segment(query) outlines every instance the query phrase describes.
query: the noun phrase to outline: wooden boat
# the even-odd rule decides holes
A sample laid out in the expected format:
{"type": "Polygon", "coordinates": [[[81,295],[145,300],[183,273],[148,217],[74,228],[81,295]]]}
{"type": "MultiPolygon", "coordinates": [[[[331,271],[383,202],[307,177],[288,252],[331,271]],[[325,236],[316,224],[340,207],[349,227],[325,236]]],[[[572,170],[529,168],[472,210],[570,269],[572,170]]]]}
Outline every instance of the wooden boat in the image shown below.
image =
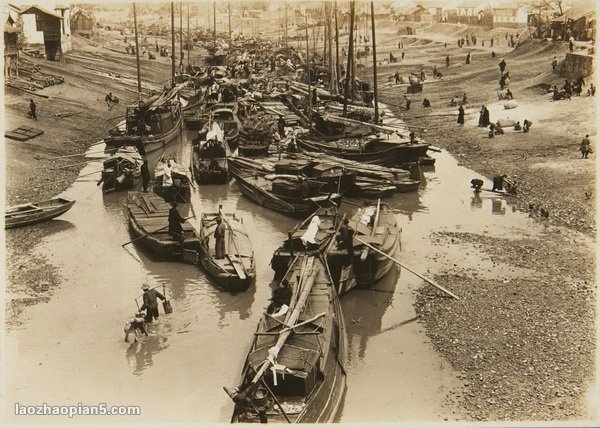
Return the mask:
{"type": "Polygon", "coordinates": [[[415,144],[387,143],[381,140],[374,139],[365,141],[357,146],[350,146],[341,141],[322,141],[310,140],[305,137],[299,137],[297,140],[298,147],[308,152],[320,152],[346,159],[360,162],[388,166],[401,165],[417,161],[421,157],[426,156],[428,144],[415,144]]]}
{"type": "Polygon", "coordinates": [[[223,184],[228,182],[230,177],[229,172],[228,159],[231,155],[230,147],[225,142],[218,123],[214,122],[213,129],[206,135],[205,140],[196,140],[192,142],[191,163],[191,169],[195,180],[200,184],[223,184]]]}
{"type": "Polygon", "coordinates": [[[304,220],[296,225],[288,234],[288,238],[275,251],[271,260],[271,266],[275,273],[275,278],[281,278],[286,271],[290,262],[296,255],[309,252],[323,252],[335,237],[343,220],[344,215],[339,215],[336,207],[329,208],[320,208],[304,220]]]}
{"type": "Polygon", "coordinates": [[[327,268],[320,258],[315,256],[302,255],[294,259],[284,279],[291,287],[292,295],[287,312],[266,314],[260,319],[250,350],[243,368],[241,384],[232,391],[224,388],[235,403],[231,422],[314,423],[332,423],[345,393],[346,371],[343,365],[346,359],[347,347],[346,331],[340,303],[327,268]]]}
{"type": "Polygon", "coordinates": [[[267,140],[259,141],[250,140],[242,137],[240,137],[238,141],[238,151],[240,155],[245,156],[251,157],[258,156],[263,156],[268,154],[268,149],[271,142],[267,140]]]}
{"type": "Polygon", "coordinates": [[[241,124],[237,115],[237,103],[219,103],[211,106],[206,112],[202,113],[203,116],[207,117],[207,121],[200,132],[203,134],[204,130],[207,134],[211,129],[213,122],[217,122],[224,135],[225,142],[229,144],[232,150],[237,149],[238,140],[241,124]]]}
{"type": "Polygon", "coordinates": [[[49,220],[59,216],[68,211],[76,201],[58,197],[36,203],[30,203],[13,206],[7,206],[5,212],[5,229],[19,227],[49,220]]]}
{"type": "Polygon", "coordinates": [[[206,271],[216,280],[220,287],[230,291],[246,291],[256,276],[254,254],[251,241],[243,225],[242,221],[233,214],[218,212],[220,213],[202,213],[199,237],[201,242],[200,253],[200,262],[206,271]],[[216,259],[214,234],[216,227],[216,219],[220,215],[226,227],[225,244],[225,257],[221,259],[216,259]]]}
{"type": "Polygon", "coordinates": [[[342,195],[337,193],[321,194],[318,189],[312,188],[297,176],[285,175],[252,173],[247,171],[238,171],[232,169],[232,174],[240,186],[242,193],[260,205],[281,213],[289,215],[306,216],[323,206],[337,206],[341,203],[342,195]]]}
{"type": "Polygon", "coordinates": [[[134,237],[138,243],[160,257],[165,259],[182,261],[195,265],[201,247],[200,242],[189,220],[183,224],[184,244],[182,249],[177,241],[168,234],[168,217],[171,206],[159,196],[148,193],[130,191],[128,194],[127,207],[129,215],[129,223],[134,237]]]}
{"type": "MultiPolygon", "coordinates": [[[[370,287],[386,275],[392,267],[394,262],[382,255],[372,250],[357,240],[358,238],[388,255],[393,257],[400,246],[400,229],[396,221],[396,217],[389,206],[378,201],[376,205],[367,205],[359,209],[350,220],[350,227],[354,228],[353,255],[354,283],[345,285],[337,290],[341,293],[350,290],[353,286],[364,287],[370,287]]],[[[344,277],[344,273],[340,274],[339,270],[344,268],[344,259],[347,255],[346,251],[342,249],[328,251],[328,259],[333,278],[344,277]]]]}
{"type": "Polygon", "coordinates": [[[164,92],[159,96],[154,96],[139,104],[126,107],[126,120],[109,131],[109,136],[104,139],[107,149],[114,149],[126,145],[135,146],[142,156],[156,151],[163,150],[172,143],[179,140],[182,130],[182,118],[181,105],[177,98],[177,91],[181,88],[177,86],[172,89],[164,92]],[[144,125],[144,130],[139,130],[142,124],[144,125]]]}
{"type": "Polygon", "coordinates": [[[116,150],[114,154],[107,159],[103,161],[103,169],[101,175],[101,180],[104,193],[125,189],[132,189],[139,180],[141,175],[141,167],[143,163],[143,159],[135,147],[129,146],[123,146],[116,150]]]}
{"type": "Polygon", "coordinates": [[[324,184],[319,187],[322,192],[337,192],[343,194],[352,187],[356,179],[356,174],[340,165],[332,162],[320,162],[298,159],[282,159],[275,164],[275,173],[280,174],[305,175],[311,181],[316,181],[324,184]]]}
{"type": "Polygon", "coordinates": [[[188,170],[171,159],[172,176],[173,186],[163,186],[164,173],[164,169],[167,162],[162,158],[158,163],[155,169],[155,176],[153,188],[154,193],[160,196],[168,202],[174,201],[186,203],[190,201],[191,193],[191,180],[188,170]]]}
{"type": "Polygon", "coordinates": [[[392,184],[382,183],[361,178],[355,182],[350,192],[351,195],[354,196],[372,199],[385,198],[391,197],[397,190],[396,186],[392,184]]]}

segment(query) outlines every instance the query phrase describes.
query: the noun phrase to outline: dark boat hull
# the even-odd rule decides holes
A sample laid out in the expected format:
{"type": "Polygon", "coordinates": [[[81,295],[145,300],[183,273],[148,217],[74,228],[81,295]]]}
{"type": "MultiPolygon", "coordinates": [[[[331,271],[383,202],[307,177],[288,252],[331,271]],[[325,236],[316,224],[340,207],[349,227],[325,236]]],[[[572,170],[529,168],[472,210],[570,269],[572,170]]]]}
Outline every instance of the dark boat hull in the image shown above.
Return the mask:
{"type": "Polygon", "coordinates": [[[372,150],[361,152],[357,150],[340,148],[326,143],[298,139],[297,144],[302,149],[311,152],[321,152],[348,160],[385,166],[394,166],[406,164],[417,161],[421,157],[426,156],[428,146],[423,144],[416,144],[410,145],[406,144],[380,143],[372,145],[372,150]]]}
{"type": "Polygon", "coordinates": [[[36,204],[30,204],[13,207],[7,207],[5,214],[5,229],[24,226],[50,220],[59,216],[71,209],[76,200],[70,200],[62,198],[55,198],[50,200],[41,202],[36,204]]]}
{"type": "Polygon", "coordinates": [[[240,186],[242,193],[247,197],[260,205],[280,213],[292,216],[306,216],[313,212],[317,209],[321,207],[321,202],[323,205],[332,203],[337,206],[341,205],[342,195],[336,195],[331,197],[323,196],[303,199],[289,200],[285,200],[257,186],[253,185],[249,176],[244,176],[232,171],[232,174],[240,186]]]}

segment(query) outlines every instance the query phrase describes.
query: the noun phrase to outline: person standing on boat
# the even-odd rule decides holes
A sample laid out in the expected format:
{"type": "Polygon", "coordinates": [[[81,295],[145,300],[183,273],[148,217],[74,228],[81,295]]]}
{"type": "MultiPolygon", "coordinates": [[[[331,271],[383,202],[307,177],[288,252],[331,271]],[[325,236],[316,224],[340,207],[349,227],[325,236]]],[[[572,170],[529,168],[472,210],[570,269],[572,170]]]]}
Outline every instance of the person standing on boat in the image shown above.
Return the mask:
{"type": "Polygon", "coordinates": [[[223,259],[225,255],[225,235],[226,229],[225,227],[220,216],[216,218],[217,225],[214,232],[215,244],[215,255],[216,259],[223,259]]]}
{"type": "Polygon", "coordinates": [[[166,297],[156,290],[155,289],[151,289],[147,283],[144,283],[142,287],[144,292],[143,297],[143,304],[140,309],[141,311],[146,310],[145,318],[145,322],[150,323],[154,320],[158,320],[159,316],[158,303],[158,299],[160,299],[164,302],[166,297]]]}
{"type": "Polygon", "coordinates": [[[169,211],[168,222],[168,232],[171,237],[178,242],[183,249],[184,241],[184,236],[183,229],[182,225],[186,220],[182,217],[177,209],[177,202],[174,201],[171,203],[172,207],[169,211]]]}
{"type": "Polygon", "coordinates": [[[146,159],[145,158],[141,167],[141,176],[142,180],[143,190],[144,193],[148,192],[148,187],[150,179],[150,176],[148,164],[148,160],[146,159]]]}
{"type": "Polygon", "coordinates": [[[163,187],[169,187],[173,186],[172,169],[171,165],[171,161],[169,158],[163,168],[163,184],[162,182],[163,187]]]}
{"type": "Polygon", "coordinates": [[[338,248],[346,249],[348,256],[348,264],[352,261],[353,253],[353,239],[354,231],[349,225],[349,218],[345,218],[340,228],[336,239],[338,243],[338,248]]]}

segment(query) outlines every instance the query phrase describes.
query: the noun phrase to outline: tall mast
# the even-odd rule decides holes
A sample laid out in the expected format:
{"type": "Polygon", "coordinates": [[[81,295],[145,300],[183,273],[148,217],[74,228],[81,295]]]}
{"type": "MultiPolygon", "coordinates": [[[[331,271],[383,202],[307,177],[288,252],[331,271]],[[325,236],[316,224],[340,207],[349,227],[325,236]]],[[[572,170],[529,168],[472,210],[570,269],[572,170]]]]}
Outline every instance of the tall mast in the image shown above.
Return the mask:
{"type": "Polygon", "coordinates": [[[349,42],[348,55],[346,72],[345,73],[344,98],[344,102],[343,113],[345,117],[347,110],[347,105],[351,74],[353,55],[353,51],[354,47],[353,40],[354,35],[353,32],[355,9],[355,5],[354,0],[352,0],[350,4],[350,19],[349,42]]]}
{"type": "Polygon", "coordinates": [[[216,28],[216,1],[214,1],[213,4],[213,31],[214,47],[216,48],[217,35],[216,28]]]}
{"type": "Polygon", "coordinates": [[[232,43],[232,39],[231,20],[231,9],[230,2],[228,2],[228,14],[229,32],[229,42],[230,48],[232,43]]]}
{"type": "Polygon", "coordinates": [[[285,47],[288,47],[288,15],[287,13],[288,5],[286,0],[285,5],[285,26],[284,31],[285,43],[285,47]]]}
{"type": "Polygon", "coordinates": [[[183,17],[182,8],[182,0],[180,0],[179,8],[180,26],[179,37],[180,35],[180,61],[179,66],[180,70],[180,74],[182,74],[183,68],[183,28],[182,15],[183,17]]]}
{"type": "Polygon", "coordinates": [[[339,88],[340,68],[339,45],[339,33],[338,29],[337,8],[337,2],[334,2],[335,27],[335,41],[336,49],[335,72],[335,94],[339,94],[339,88]]]}
{"type": "Polygon", "coordinates": [[[371,16],[372,38],[373,62],[373,80],[374,100],[375,114],[374,118],[376,123],[378,123],[379,116],[378,105],[377,76],[377,71],[376,48],[375,21],[374,18],[374,5],[373,0],[371,0],[371,16]]]}
{"type": "Polygon", "coordinates": [[[175,43],[174,20],[174,3],[172,0],[171,5],[171,67],[172,87],[176,86],[175,85],[175,54],[174,56],[175,50],[175,43]]]}
{"type": "Polygon", "coordinates": [[[189,69],[190,63],[190,17],[189,2],[187,2],[187,35],[186,39],[187,55],[187,63],[189,69]]]}
{"type": "Polygon", "coordinates": [[[332,47],[332,24],[331,20],[332,10],[330,3],[326,3],[327,12],[326,16],[327,22],[327,33],[328,55],[328,65],[330,80],[330,90],[334,94],[336,93],[333,88],[334,88],[333,84],[334,78],[333,58],[332,47]]]}
{"type": "Polygon", "coordinates": [[[307,58],[306,59],[307,76],[308,90],[308,115],[309,129],[312,133],[312,118],[311,120],[312,112],[312,101],[311,84],[310,65],[309,48],[308,25],[306,9],[305,10],[305,23],[306,51],[307,58]]]}
{"type": "Polygon", "coordinates": [[[135,40],[136,58],[137,76],[138,98],[138,102],[141,102],[142,91],[141,86],[140,63],[139,53],[138,38],[137,24],[136,7],[134,2],[133,4],[134,26],[135,40]]]}

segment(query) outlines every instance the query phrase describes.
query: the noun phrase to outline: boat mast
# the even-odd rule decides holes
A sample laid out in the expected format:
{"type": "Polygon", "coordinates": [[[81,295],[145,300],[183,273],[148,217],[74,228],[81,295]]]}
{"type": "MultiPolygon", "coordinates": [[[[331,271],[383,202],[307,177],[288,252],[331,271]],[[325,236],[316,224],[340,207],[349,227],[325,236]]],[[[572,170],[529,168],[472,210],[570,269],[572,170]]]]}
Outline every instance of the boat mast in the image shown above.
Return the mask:
{"type": "Polygon", "coordinates": [[[214,1],[213,4],[213,34],[214,46],[216,50],[217,35],[216,28],[216,1],[214,1]]]}
{"type": "Polygon", "coordinates": [[[284,30],[285,44],[286,49],[288,46],[288,13],[287,15],[288,4],[286,0],[285,5],[285,26],[284,30]]]}
{"type": "Polygon", "coordinates": [[[135,41],[136,57],[137,78],[138,96],[138,103],[141,103],[142,90],[141,87],[140,63],[139,52],[138,39],[137,22],[136,7],[134,2],[133,4],[134,26],[135,41]]]}
{"type": "Polygon", "coordinates": [[[377,77],[377,70],[376,47],[375,22],[374,15],[374,5],[373,0],[371,0],[371,16],[372,38],[373,62],[373,79],[374,101],[375,112],[374,117],[375,123],[378,123],[379,118],[378,103],[377,77]]]}
{"type": "Polygon", "coordinates": [[[174,3],[172,0],[171,5],[171,60],[171,67],[172,87],[176,86],[175,85],[175,54],[174,56],[175,48],[175,43],[174,20],[174,3]]]}
{"type": "Polygon", "coordinates": [[[187,2],[187,35],[186,39],[187,55],[187,60],[188,70],[190,67],[190,19],[189,2],[187,2]]]}
{"type": "Polygon", "coordinates": [[[231,49],[232,42],[232,38],[231,21],[231,9],[230,2],[228,2],[228,14],[229,32],[229,43],[231,49]]]}
{"type": "Polygon", "coordinates": [[[337,8],[337,2],[334,2],[335,26],[335,41],[336,49],[335,72],[335,90],[334,94],[338,94],[339,92],[340,65],[339,50],[339,33],[338,29],[337,8]]]}
{"type": "Polygon", "coordinates": [[[310,66],[309,45],[308,26],[307,13],[305,8],[305,23],[306,51],[306,56],[307,54],[306,63],[307,74],[308,92],[308,115],[309,129],[312,133],[312,118],[311,120],[312,112],[312,102],[311,83],[310,66]]]}
{"type": "Polygon", "coordinates": [[[347,66],[345,74],[344,97],[343,115],[346,116],[347,112],[348,92],[349,92],[350,78],[351,71],[353,58],[353,37],[354,15],[355,13],[354,0],[352,0],[350,4],[350,19],[349,42],[348,53],[347,66]]]}
{"type": "Polygon", "coordinates": [[[183,74],[183,30],[182,15],[183,17],[182,10],[182,0],[180,0],[179,8],[180,24],[180,30],[179,34],[180,38],[180,61],[179,66],[180,70],[180,74],[183,74]]]}

